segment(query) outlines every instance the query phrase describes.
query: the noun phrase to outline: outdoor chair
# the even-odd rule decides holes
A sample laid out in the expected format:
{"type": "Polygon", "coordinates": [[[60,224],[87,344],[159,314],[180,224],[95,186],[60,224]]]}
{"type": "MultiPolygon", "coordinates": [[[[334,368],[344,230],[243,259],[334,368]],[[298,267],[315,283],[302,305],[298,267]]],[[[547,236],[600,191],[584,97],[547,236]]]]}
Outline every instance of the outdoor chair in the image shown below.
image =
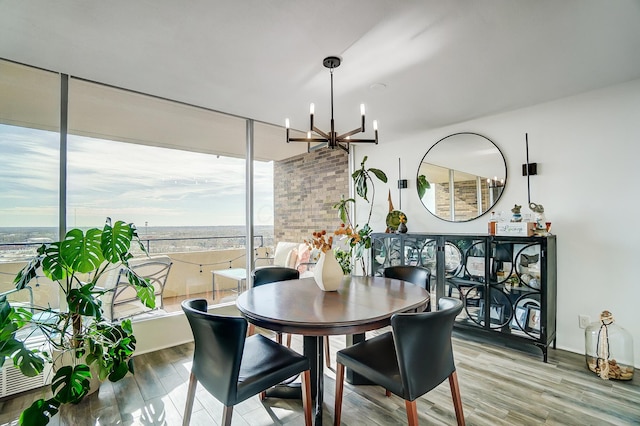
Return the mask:
{"type": "Polygon", "coordinates": [[[189,425],[198,382],[215,398],[224,405],[221,425],[231,425],[233,406],[259,393],[262,399],[267,389],[280,383],[291,377],[302,374],[303,402],[305,425],[311,425],[311,411],[310,364],[307,358],[259,334],[247,337],[247,322],[243,317],[216,315],[207,313],[208,302],[204,299],[184,300],[181,305],[193,332],[195,347],[182,426],[189,425]]]}
{"type": "Polygon", "coordinates": [[[406,313],[394,314],[391,319],[392,331],[357,344],[337,352],[337,359],[334,425],[340,425],[343,391],[343,384],[345,367],[386,389],[405,400],[408,421],[408,425],[418,425],[416,399],[430,391],[448,377],[458,426],[465,424],[451,342],[451,335],[455,318],[461,312],[463,305],[461,301],[453,298],[442,297],[438,302],[438,311],[432,312],[406,313]]]}
{"type": "MultiPolygon", "coordinates": [[[[138,299],[136,290],[128,281],[125,268],[121,267],[111,271],[104,285],[103,290],[108,290],[102,298],[105,316],[108,320],[115,321],[143,313],[152,311],[138,299]]],[[[129,260],[129,267],[140,277],[147,278],[153,287],[157,306],[153,309],[164,309],[163,298],[164,288],[173,262],[169,256],[158,256],[156,257],[142,257],[129,260]]]]}

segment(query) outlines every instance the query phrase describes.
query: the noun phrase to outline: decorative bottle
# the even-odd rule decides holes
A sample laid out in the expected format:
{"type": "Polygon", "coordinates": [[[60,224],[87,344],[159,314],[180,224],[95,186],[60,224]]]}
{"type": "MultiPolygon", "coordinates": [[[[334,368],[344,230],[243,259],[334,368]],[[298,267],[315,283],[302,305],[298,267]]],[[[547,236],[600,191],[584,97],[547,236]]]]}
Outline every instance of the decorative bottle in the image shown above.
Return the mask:
{"type": "Polygon", "coordinates": [[[497,219],[495,213],[495,211],[491,211],[490,219],[488,225],[488,232],[491,236],[496,234],[496,229],[497,219]]]}
{"type": "Polygon", "coordinates": [[[604,310],[600,315],[600,321],[591,323],[585,330],[585,344],[586,362],[589,369],[600,376],[604,380],[612,379],[623,380],[629,380],[633,379],[634,369],[633,340],[631,334],[621,327],[614,323],[613,315],[608,311],[604,310]]]}

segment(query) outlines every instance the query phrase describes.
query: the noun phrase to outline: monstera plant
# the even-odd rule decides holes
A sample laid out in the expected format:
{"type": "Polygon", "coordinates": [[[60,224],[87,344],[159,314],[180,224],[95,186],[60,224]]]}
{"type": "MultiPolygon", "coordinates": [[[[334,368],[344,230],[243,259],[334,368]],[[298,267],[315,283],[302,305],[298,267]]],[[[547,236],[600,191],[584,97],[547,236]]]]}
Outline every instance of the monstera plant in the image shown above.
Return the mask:
{"type": "Polygon", "coordinates": [[[91,379],[118,381],[129,372],[133,373],[133,355],[136,342],[129,319],[115,324],[104,320],[100,297],[108,291],[97,286],[101,276],[115,268],[124,268],[129,282],[136,290],[139,299],[151,309],[155,306],[154,290],[148,279],[138,276],[127,265],[132,256],[131,245],[135,242],[146,255],[146,250],[140,241],[134,225],[119,221],[113,224],[108,217],[103,229],[93,228],[84,232],[79,229],[69,230],[62,241],[44,244],[13,280],[17,290],[23,289],[41,273],[54,282],[66,299],[60,309],[38,306],[19,307],[11,305],[4,296],[0,296],[0,368],[7,358],[26,376],[35,376],[41,373],[46,361],[53,364],[54,376],[51,384],[52,398],[37,400],[21,414],[19,421],[21,425],[46,425],[64,403],[79,403],[89,392],[91,379]],[[27,342],[44,338],[44,345],[34,349],[27,342]]]}

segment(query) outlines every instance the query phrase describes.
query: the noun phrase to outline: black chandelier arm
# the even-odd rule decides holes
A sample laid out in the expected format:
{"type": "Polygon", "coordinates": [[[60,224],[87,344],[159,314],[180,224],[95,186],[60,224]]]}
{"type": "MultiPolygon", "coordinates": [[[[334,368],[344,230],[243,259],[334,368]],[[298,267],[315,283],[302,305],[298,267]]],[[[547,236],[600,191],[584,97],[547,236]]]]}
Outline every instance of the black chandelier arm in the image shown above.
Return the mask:
{"type": "Polygon", "coordinates": [[[289,138],[287,142],[312,142],[327,143],[329,139],[323,138],[289,138]]]}
{"type": "Polygon", "coordinates": [[[356,134],[360,133],[364,131],[364,129],[362,126],[361,128],[357,128],[348,132],[337,136],[337,140],[341,140],[356,134]]]}
{"type": "Polygon", "coordinates": [[[351,143],[371,143],[378,144],[378,141],[375,139],[357,139],[349,138],[351,139],[347,139],[341,140],[343,139],[337,139],[337,142],[340,143],[350,144],[351,143]]]}
{"type": "Polygon", "coordinates": [[[348,154],[349,152],[349,148],[348,144],[345,146],[339,143],[336,145],[341,149],[347,152],[348,154]]]}
{"type": "Polygon", "coordinates": [[[324,138],[327,140],[331,139],[330,135],[321,130],[314,126],[311,130],[323,138],[324,138]]]}

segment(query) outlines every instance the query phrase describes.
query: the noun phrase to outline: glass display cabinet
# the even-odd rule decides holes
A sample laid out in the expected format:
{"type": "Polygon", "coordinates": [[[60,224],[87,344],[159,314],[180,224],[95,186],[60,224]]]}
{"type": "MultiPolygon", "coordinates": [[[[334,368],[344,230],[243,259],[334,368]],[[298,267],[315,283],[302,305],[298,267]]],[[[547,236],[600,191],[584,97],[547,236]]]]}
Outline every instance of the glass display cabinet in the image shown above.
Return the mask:
{"type": "MultiPolygon", "coordinates": [[[[419,265],[431,270],[430,294],[434,301],[444,296],[460,298],[464,303],[464,308],[456,321],[456,327],[490,333],[497,337],[533,344],[541,349],[546,363],[548,346],[555,345],[556,329],[556,237],[552,235],[541,237],[516,237],[462,234],[392,234],[374,233],[371,254],[372,271],[374,275],[382,275],[385,267],[397,265],[419,265]]],[[[430,306],[438,306],[435,302],[430,306]]]]}

